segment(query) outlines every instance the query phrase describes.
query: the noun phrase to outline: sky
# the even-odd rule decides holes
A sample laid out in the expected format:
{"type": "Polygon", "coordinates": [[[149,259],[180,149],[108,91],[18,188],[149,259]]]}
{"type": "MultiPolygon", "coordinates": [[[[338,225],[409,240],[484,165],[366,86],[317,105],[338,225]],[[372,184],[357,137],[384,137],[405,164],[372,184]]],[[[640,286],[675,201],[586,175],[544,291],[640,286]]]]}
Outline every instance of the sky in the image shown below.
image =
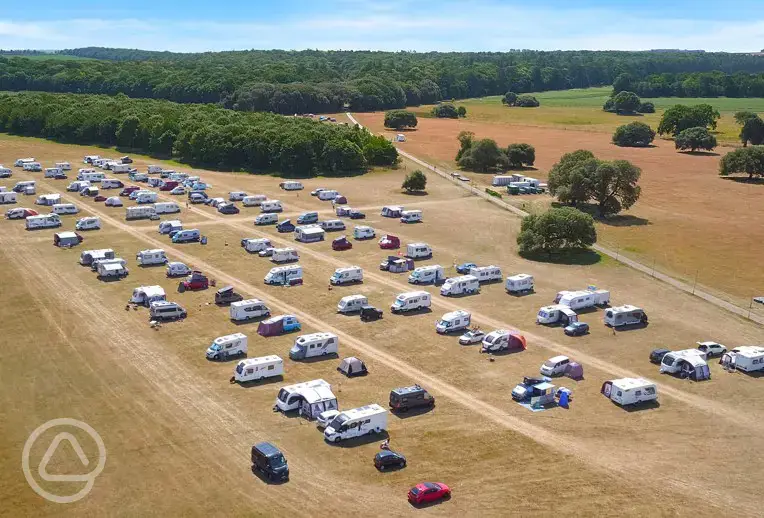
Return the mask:
{"type": "Polygon", "coordinates": [[[122,3],[87,0],[0,0],[0,49],[57,49],[93,46],[193,52],[252,49],[322,49],[408,51],[506,51],[511,49],[566,50],[635,50],[671,48],[737,52],[759,51],[764,48],[764,0],[639,0],[540,0],[519,2],[514,0],[287,0],[268,1],[132,0],[122,3]]]}

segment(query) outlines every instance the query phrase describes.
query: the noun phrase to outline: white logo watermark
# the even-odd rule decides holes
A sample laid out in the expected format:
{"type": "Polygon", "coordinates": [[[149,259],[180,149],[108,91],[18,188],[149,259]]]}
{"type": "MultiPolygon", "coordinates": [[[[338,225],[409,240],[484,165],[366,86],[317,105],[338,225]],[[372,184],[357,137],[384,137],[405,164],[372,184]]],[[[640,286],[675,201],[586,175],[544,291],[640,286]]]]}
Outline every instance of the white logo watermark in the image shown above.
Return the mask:
{"type": "Polygon", "coordinates": [[[29,484],[35,492],[47,500],[57,503],[72,503],[84,498],[92,489],[96,478],[103,470],[106,460],[106,451],[104,443],[99,434],[89,425],[81,421],[69,418],[60,418],[48,421],[33,431],[25,443],[22,454],[22,469],[29,484]],[[51,429],[58,427],[63,429],[74,427],[88,434],[96,444],[98,449],[98,460],[94,469],[88,473],[83,474],[59,475],[47,473],[47,466],[59,445],[64,441],[68,441],[83,466],[87,467],[92,464],[76,437],[67,431],[60,431],[51,442],[41,460],[37,471],[40,479],[50,482],[56,482],[85,483],[84,487],[72,495],[57,495],[43,489],[33,475],[30,466],[30,453],[33,445],[42,434],[51,429]]]}

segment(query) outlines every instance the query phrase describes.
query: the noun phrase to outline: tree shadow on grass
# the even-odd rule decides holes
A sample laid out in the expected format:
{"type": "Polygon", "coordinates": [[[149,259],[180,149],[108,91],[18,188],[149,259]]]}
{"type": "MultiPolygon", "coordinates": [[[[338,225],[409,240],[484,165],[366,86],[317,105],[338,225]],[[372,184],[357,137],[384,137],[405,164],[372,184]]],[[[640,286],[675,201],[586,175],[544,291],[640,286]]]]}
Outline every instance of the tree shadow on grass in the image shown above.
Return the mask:
{"type": "Polygon", "coordinates": [[[402,194],[410,196],[427,196],[429,192],[425,191],[408,191],[404,190],[403,189],[402,194]]]}
{"type": "Polygon", "coordinates": [[[618,215],[607,218],[598,218],[596,221],[605,225],[616,227],[620,227],[643,226],[652,224],[648,219],[631,215],[618,215]]]}
{"type": "Polygon", "coordinates": [[[755,177],[753,178],[737,176],[720,176],[721,179],[737,183],[740,183],[756,185],[764,185],[764,177],[755,177]]]}
{"type": "Polygon", "coordinates": [[[696,156],[720,156],[719,153],[714,152],[710,151],[679,151],[679,153],[683,155],[696,156]]]}
{"type": "Polygon", "coordinates": [[[533,261],[543,263],[563,265],[571,265],[588,266],[596,264],[600,262],[602,258],[598,253],[590,249],[576,249],[563,252],[550,255],[545,253],[520,253],[523,258],[533,261]]]}

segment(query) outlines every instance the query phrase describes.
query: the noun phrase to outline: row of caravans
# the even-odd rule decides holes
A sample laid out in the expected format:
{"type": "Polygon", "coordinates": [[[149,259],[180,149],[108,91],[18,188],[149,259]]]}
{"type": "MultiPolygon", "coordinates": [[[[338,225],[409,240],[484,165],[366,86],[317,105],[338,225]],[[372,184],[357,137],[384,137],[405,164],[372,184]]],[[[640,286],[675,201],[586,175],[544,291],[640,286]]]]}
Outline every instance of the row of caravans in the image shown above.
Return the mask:
{"type": "Polygon", "coordinates": [[[381,211],[380,215],[384,217],[393,218],[397,218],[404,223],[415,223],[423,221],[423,214],[421,210],[406,210],[401,206],[384,206],[381,211]]]}
{"type": "Polygon", "coordinates": [[[147,219],[155,218],[161,214],[172,214],[181,212],[180,206],[175,202],[157,202],[152,205],[136,206],[126,207],[126,220],[147,219]]]}

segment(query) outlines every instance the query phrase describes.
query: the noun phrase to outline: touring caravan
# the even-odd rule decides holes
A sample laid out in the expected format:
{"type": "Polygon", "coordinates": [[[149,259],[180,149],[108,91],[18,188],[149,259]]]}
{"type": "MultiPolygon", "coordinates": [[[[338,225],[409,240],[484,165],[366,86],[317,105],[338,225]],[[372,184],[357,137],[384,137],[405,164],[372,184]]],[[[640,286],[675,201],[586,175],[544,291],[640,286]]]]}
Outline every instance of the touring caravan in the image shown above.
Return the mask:
{"type": "Polygon", "coordinates": [[[150,265],[164,265],[168,263],[168,259],[163,249],[149,249],[140,251],[136,255],[137,264],[143,266],[150,265]]]}
{"type": "Polygon", "coordinates": [[[77,180],[86,181],[93,183],[98,183],[102,182],[105,177],[104,173],[91,170],[80,170],[76,178],[77,180]]]}
{"type": "Polygon", "coordinates": [[[255,319],[270,316],[270,310],[264,302],[258,299],[248,299],[232,303],[229,307],[229,316],[232,321],[237,322],[249,321],[255,319]]]}
{"type": "Polygon", "coordinates": [[[271,239],[265,238],[250,238],[248,239],[243,239],[241,242],[241,246],[248,252],[253,253],[257,253],[263,250],[272,247],[271,239]]]}
{"type": "Polygon", "coordinates": [[[371,239],[375,237],[375,231],[372,227],[366,226],[356,226],[353,231],[353,235],[354,239],[359,240],[371,239]]]}
{"type": "Polygon", "coordinates": [[[381,216],[385,217],[394,218],[400,218],[403,210],[403,206],[384,206],[381,211],[381,216]]]}
{"type": "Polygon", "coordinates": [[[522,351],[526,349],[527,345],[525,337],[515,332],[507,330],[502,329],[489,332],[482,341],[481,352],[489,352],[493,353],[505,350],[513,349],[522,351]]]}
{"type": "Polygon", "coordinates": [[[334,200],[339,194],[338,191],[334,190],[324,189],[319,192],[317,196],[319,200],[326,201],[334,200]]]}
{"type": "Polygon", "coordinates": [[[325,233],[324,229],[317,225],[308,225],[296,227],[294,231],[295,239],[298,241],[307,243],[314,242],[323,241],[325,237],[325,233]]]}
{"type": "Polygon", "coordinates": [[[168,234],[172,234],[183,229],[182,222],[179,220],[162,221],[158,226],[158,233],[164,235],[168,234]]]}
{"type": "Polygon", "coordinates": [[[267,200],[267,196],[263,195],[249,195],[244,197],[241,201],[242,201],[242,205],[246,207],[259,206],[261,205],[261,203],[267,200]]]}
{"type": "Polygon", "coordinates": [[[90,263],[91,271],[97,272],[99,264],[118,264],[126,268],[127,262],[122,258],[113,257],[111,258],[101,258],[93,260],[91,264],[90,263]]]}
{"type": "Polygon", "coordinates": [[[83,188],[92,186],[89,181],[83,181],[77,180],[72,182],[67,186],[66,190],[70,192],[80,192],[83,188]]]}
{"type": "Polygon", "coordinates": [[[608,304],[610,300],[610,292],[606,290],[583,290],[579,291],[572,291],[560,292],[556,298],[555,303],[567,306],[574,310],[578,310],[598,306],[603,306],[608,304]]]}
{"type": "Polygon", "coordinates": [[[96,271],[99,278],[104,279],[109,279],[114,278],[119,279],[127,276],[129,272],[123,260],[105,260],[96,262],[96,271]]]}
{"type": "Polygon", "coordinates": [[[279,186],[284,190],[290,191],[295,190],[302,190],[304,187],[302,183],[298,181],[286,181],[280,183],[279,186]]]}
{"type": "Polygon", "coordinates": [[[53,213],[61,215],[67,215],[76,214],[80,211],[74,204],[70,203],[60,203],[54,204],[51,208],[53,213]]]}
{"type": "Polygon", "coordinates": [[[477,277],[470,275],[465,275],[446,279],[441,288],[439,293],[443,296],[452,296],[472,294],[478,293],[480,289],[480,285],[477,277]]]}
{"type": "Polygon", "coordinates": [[[12,191],[7,191],[5,192],[0,192],[0,204],[12,204],[17,203],[17,193],[12,191]]]}
{"type": "Polygon", "coordinates": [[[764,347],[758,346],[739,346],[726,353],[724,353],[720,362],[724,365],[734,366],[735,368],[745,372],[752,372],[764,370],[764,347]]]}
{"type": "Polygon", "coordinates": [[[126,220],[147,219],[158,219],[156,212],[153,206],[132,206],[126,208],[126,220]]]}
{"type": "Polygon", "coordinates": [[[491,265],[487,266],[477,267],[471,268],[469,274],[474,276],[478,278],[479,282],[486,282],[499,281],[503,279],[503,276],[500,268],[496,266],[491,265]]]}
{"type": "Polygon", "coordinates": [[[148,307],[151,302],[162,301],[166,300],[166,295],[164,289],[160,286],[142,286],[134,289],[130,302],[148,307]]]}
{"type": "Polygon", "coordinates": [[[270,355],[268,356],[251,358],[239,361],[234,370],[234,375],[232,379],[234,382],[243,383],[258,381],[267,378],[282,376],[284,373],[283,359],[276,355],[270,355]]]}
{"type": "Polygon", "coordinates": [[[38,172],[42,171],[42,167],[40,163],[36,162],[27,162],[22,165],[24,171],[34,172],[38,172]]]}
{"type": "Polygon", "coordinates": [[[363,282],[363,272],[362,267],[356,266],[337,268],[334,273],[330,278],[330,283],[333,285],[340,285],[363,282]]]}
{"type": "Polygon", "coordinates": [[[526,274],[515,274],[517,275],[510,276],[506,278],[505,287],[506,291],[511,294],[531,292],[534,290],[534,280],[533,276],[526,274]]]}
{"type": "Polygon", "coordinates": [[[279,390],[274,408],[284,413],[300,409],[304,397],[303,395],[306,391],[319,390],[331,392],[331,385],[322,379],[317,379],[310,381],[283,387],[279,390]]]}
{"type": "Polygon", "coordinates": [[[113,249],[98,249],[94,250],[87,250],[82,252],[79,261],[80,264],[84,266],[90,266],[94,261],[104,259],[112,259],[115,257],[115,253],[113,249]]]}
{"type": "Polygon", "coordinates": [[[391,312],[396,313],[400,313],[430,308],[431,303],[431,297],[429,293],[425,291],[416,291],[412,292],[407,292],[399,294],[391,306],[391,312]]]}
{"type": "Polygon", "coordinates": [[[57,167],[52,167],[54,168],[45,168],[44,178],[52,178],[54,179],[64,173],[63,172],[63,171],[57,167]]]}
{"type": "Polygon", "coordinates": [[[578,321],[578,316],[570,307],[559,304],[541,307],[537,314],[536,324],[552,324],[559,323],[566,325],[578,321]]]}
{"type": "Polygon", "coordinates": [[[110,166],[111,171],[115,174],[123,174],[128,173],[131,171],[132,167],[128,164],[115,163],[110,166]]]}
{"type": "Polygon", "coordinates": [[[422,210],[405,210],[401,212],[400,221],[403,223],[416,223],[422,221],[422,210]]]}
{"type": "Polygon", "coordinates": [[[376,404],[371,404],[363,407],[353,409],[342,412],[333,419],[327,426],[324,431],[325,440],[335,443],[339,443],[340,441],[374,433],[381,433],[387,430],[387,410],[376,404]]]}
{"type": "Polygon", "coordinates": [[[471,321],[471,315],[468,311],[462,310],[457,310],[443,315],[440,320],[436,321],[435,328],[437,333],[443,334],[459,332],[469,328],[471,321]]]}
{"type": "Polygon", "coordinates": [[[242,333],[235,333],[215,338],[206,351],[206,359],[219,360],[226,360],[233,356],[243,356],[247,354],[248,348],[248,340],[246,335],[242,333]]]}
{"type": "Polygon", "coordinates": [[[26,229],[29,230],[61,227],[61,220],[59,214],[48,214],[44,215],[30,216],[26,218],[26,229]]]}
{"type": "Polygon", "coordinates": [[[630,305],[623,305],[623,306],[608,308],[605,313],[604,320],[605,325],[612,327],[617,327],[626,325],[647,324],[648,318],[645,312],[640,308],[630,305]]]}
{"type": "Polygon", "coordinates": [[[614,380],[606,381],[601,388],[601,393],[614,402],[622,406],[632,405],[645,402],[657,400],[657,388],[655,384],[647,380],[640,378],[623,378],[614,380]]]}
{"type": "Polygon", "coordinates": [[[341,298],[337,306],[337,312],[342,313],[350,313],[360,311],[362,307],[368,304],[368,300],[366,296],[362,295],[350,295],[341,298]]]}
{"type": "Polygon", "coordinates": [[[679,374],[683,377],[693,379],[698,381],[710,378],[710,372],[705,357],[705,353],[697,349],[685,349],[687,350],[673,351],[665,354],[661,360],[659,371],[660,373],[679,374]]]}
{"type": "Polygon", "coordinates": [[[124,188],[125,186],[123,182],[119,180],[111,178],[104,178],[101,183],[101,189],[111,189],[124,188]]]}
{"type": "Polygon", "coordinates": [[[280,200],[263,200],[260,205],[261,212],[266,213],[278,213],[283,212],[283,208],[282,204],[280,200]]]}
{"type": "Polygon", "coordinates": [[[56,193],[54,194],[44,194],[38,196],[35,202],[36,205],[51,206],[61,203],[62,198],[60,194],[56,193]]]}
{"type": "Polygon", "coordinates": [[[14,163],[14,166],[18,167],[22,167],[25,165],[24,164],[36,162],[34,158],[19,158],[21,159],[17,159],[14,163]]]}
{"type": "MultiPolygon", "coordinates": [[[[271,261],[278,264],[295,261],[299,260],[299,254],[295,249],[291,248],[276,248],[272,250],[271,261]]],[[[269,247],[267,247],[259,252],[261,252],[269,247]]]]}
{"type": "Polygon", "coordinates": [[[153,204],[157,202],[158,197],[157,193],[149,191],[139,192],[135,199],[136,203],[141,204],[149,204],[149,203],[153,204]]]}
{"type": "Polygon", "coordinates": [[[296,339],[293,346],[288,353],[291,360],[301,360],[313,357],[330,355],[338,353],[338,336],[332,333],[321,332],[298,336],[296,339]]]}
{"type": "Polygon", "coordinates": [[[445,276],[443,267],[439,265],[430,265],[426,266],[415,268],[409,276],[407,281],[411,284],[419,285],[430,284],[436,284],[444,279],[445,276]]]}
{"type": "Polygon", "coordinates": [[[332,220],[321,221],[320,225],[322,229],[328,232],[333,231],[341,231],[346,229],[346,225],[342,220],[338,219],[330,219],[332,220]]]}
{"type": "Polygon", "coordinates": [[[36,185],[35,181],[19,181],[13,187],[12,191],[17,193],[26,194],[34,193],[36,185]]]}
{"type": "Polygon", "coordinates": [[[407,244],[405,256],[414,259],[427,259],[432,258],[433,253],[431,248],[427,243],[418,242],[414,243],[407,244]]]}
{"type": "Polygon", "coordinates": [[[277,223],[278,219],[277,214],[273,213],[265,213],[257,215],[254,221],[254,225],[266,225],[273,224],[277,223]]]}
{"type": "Polygon", "coordinates": [[[268,272],[264,278],[265,284],[274,285],[279,285],[288,286],[299,285],[303,284],[302,269],[299,265],[291,265],[289,266],[281,266],[273,268],[268,272]]]}

